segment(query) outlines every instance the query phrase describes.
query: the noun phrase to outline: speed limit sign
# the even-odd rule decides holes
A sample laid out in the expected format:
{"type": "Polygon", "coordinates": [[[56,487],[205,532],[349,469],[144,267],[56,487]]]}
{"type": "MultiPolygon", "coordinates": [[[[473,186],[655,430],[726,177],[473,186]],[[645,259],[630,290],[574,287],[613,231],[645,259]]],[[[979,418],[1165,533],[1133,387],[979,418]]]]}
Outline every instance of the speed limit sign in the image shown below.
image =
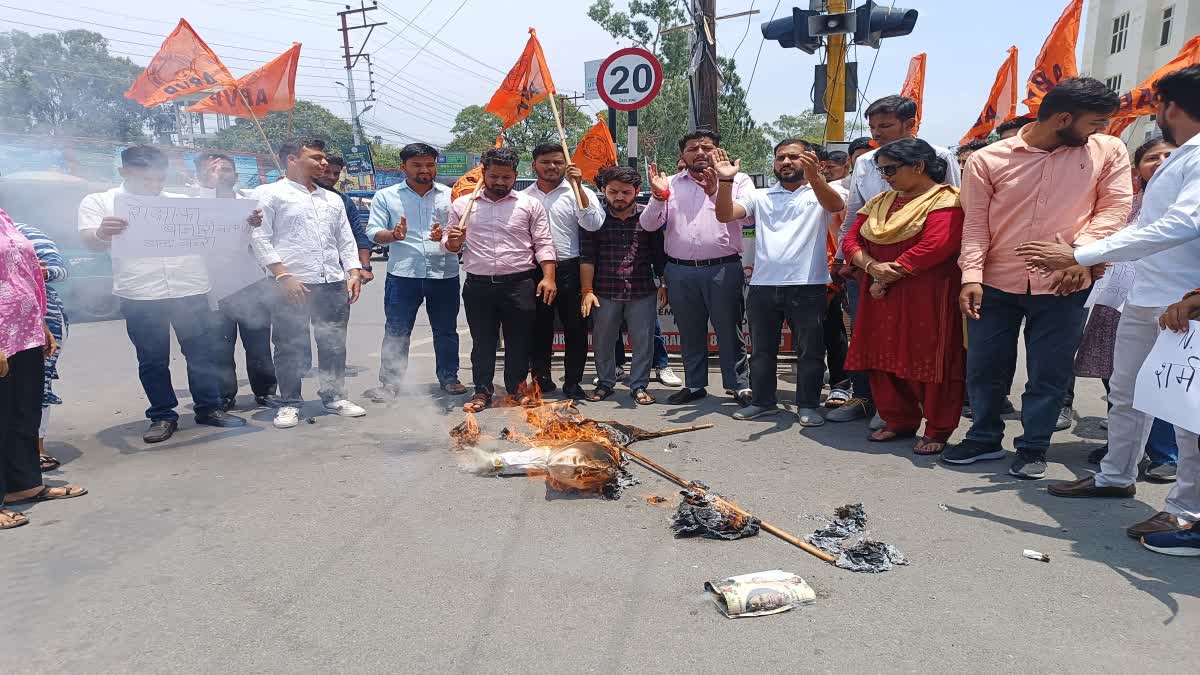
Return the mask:
{"type": "Polygon", "coordinates": [[[663,77],[661,65],[654,55],[642,48],[631,47],[618,50],[602,62],[597,75],[597,88],[599,96],[609,107],[623,111],[633,111],[645,106],[651,102],[661,89],[663,77]]]}

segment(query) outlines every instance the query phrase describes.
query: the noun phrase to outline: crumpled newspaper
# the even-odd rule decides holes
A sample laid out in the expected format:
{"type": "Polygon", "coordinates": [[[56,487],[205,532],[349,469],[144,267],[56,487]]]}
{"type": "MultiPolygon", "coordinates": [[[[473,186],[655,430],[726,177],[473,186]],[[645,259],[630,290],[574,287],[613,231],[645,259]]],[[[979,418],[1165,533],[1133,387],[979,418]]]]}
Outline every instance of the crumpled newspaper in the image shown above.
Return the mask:
{"type": "Polygon", "coordinates": [[[813,603],[817,594],[800,576],[780,570],[761,572],[731,577],[721,580],[705,582],[704,587],[726,618],[762,616],[787,611],[798,605],[813,603]]]}
{"type": "Polygon", "coordinates": [[[867,517],[862,503],[841,506],[835,510],[833,519],[826,525],[806,536],[807,541],[823,551],[837,558],[834,565],[840,568],[858,572],[877,573],[887,571],[896,565],[908,565],[909,561],[895,546],[882,542],[861,538],[854,544],[847,546],[845,540],[857,534],[865,532],[867,517]]]}

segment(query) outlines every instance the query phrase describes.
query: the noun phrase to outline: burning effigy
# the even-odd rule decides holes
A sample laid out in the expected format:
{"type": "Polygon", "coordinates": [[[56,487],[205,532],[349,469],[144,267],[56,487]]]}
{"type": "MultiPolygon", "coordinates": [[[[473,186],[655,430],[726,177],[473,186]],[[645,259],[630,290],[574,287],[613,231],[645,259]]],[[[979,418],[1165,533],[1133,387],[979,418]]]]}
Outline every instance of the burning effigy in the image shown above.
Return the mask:
{"type": "Polygon", "coordinates": [[[682,502],[671,526],[678,536],[699,535],[716,539],[737,539],[765,531],[829,563],[835,562],[835,557],[805,541],[753,515],[696,481],[689,482],[627,446],[635,442],[709,428],[711,424],[651,431],[612,421],[598,421],[584,418],[571,400],[523,409],[524,419],[533,432],[525,433],[508,428],[501,432],[502,440],[522,444],[523,449],[506,452],[480,450],[480,444],[491,439],[483,434],[473,413],[468,411],[464,421],[449,432],[457,448],[480,453],[484,470],[501,475],[525,474],[543,476],[550,488],[595,493],[615,498],[623,487],[636,481],[625,468],[630,459],[682,488],[682,502]]]}

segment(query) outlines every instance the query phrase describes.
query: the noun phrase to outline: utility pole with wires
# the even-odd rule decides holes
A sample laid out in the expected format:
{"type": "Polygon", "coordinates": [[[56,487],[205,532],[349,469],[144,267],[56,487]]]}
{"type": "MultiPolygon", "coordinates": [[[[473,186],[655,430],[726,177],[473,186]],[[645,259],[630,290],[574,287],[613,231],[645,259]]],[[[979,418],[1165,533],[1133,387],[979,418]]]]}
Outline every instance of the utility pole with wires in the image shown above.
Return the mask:
{"type": "MultiPolygon", "coordinates": [[[[828,99],[825,103],[826,115],[825,141],[845,141],[846,75],[846,35],[839,33],[828,35],[826,53],[826,83],[825,94],[828,99]]],[[[832,14],[841,14],[847,12],[847,0],[828,0],[828,12],[832,14]]]]}
{"type": "Polygon", "coordinates": [[[346,10],[337,13],[341,21],[341,27],[338,31],[342,33],[345,64],[347,76],[346,87],[352,122],[353,139],[355,145],[361,144],[363,135],[355,95],[354,75],[353,70],[360,57],[367,56],[363,50],[375,27],[386,25],[387,22],[367,23],[367,12],[378,10],[378,2],[373,2],[372,6],[367,6],[364,0],[360,0],[360,7],[352,10],[348,4],[346,10]],[[350,30],[368,29],[368,34],[363,40],[356,53],[352,54],[350,44],[350,30]],[[348,21],[349,16],[360,14],[361,24],[350,25],[348,21]]]}
{"type": "Polygon", "coordinates": [[[721,78],[716,58],[716,29],[715,0],[693,0],[693,15],[695,22],[694,47],[693,70],[690,81],[690,100],[692,112],[689,121],[689,130],[700,128],[716,131],[718,127],[718,94],[721,78]]]}

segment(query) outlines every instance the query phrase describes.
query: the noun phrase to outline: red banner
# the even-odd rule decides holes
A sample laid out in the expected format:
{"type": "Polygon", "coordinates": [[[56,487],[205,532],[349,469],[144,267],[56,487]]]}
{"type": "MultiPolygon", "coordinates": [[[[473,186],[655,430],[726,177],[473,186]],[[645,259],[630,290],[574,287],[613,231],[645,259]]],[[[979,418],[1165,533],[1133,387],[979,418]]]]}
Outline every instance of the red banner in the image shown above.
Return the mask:
{"type": "Polygon", "coordinates": [[[917,104],[917,113],[913,130],[914,136],[918,133],[923,111],[923,91],[925,79],[926,53],[922,53],[913,57],[910,62],[905,82],[899,95],[915,100],[917,104]]]}

